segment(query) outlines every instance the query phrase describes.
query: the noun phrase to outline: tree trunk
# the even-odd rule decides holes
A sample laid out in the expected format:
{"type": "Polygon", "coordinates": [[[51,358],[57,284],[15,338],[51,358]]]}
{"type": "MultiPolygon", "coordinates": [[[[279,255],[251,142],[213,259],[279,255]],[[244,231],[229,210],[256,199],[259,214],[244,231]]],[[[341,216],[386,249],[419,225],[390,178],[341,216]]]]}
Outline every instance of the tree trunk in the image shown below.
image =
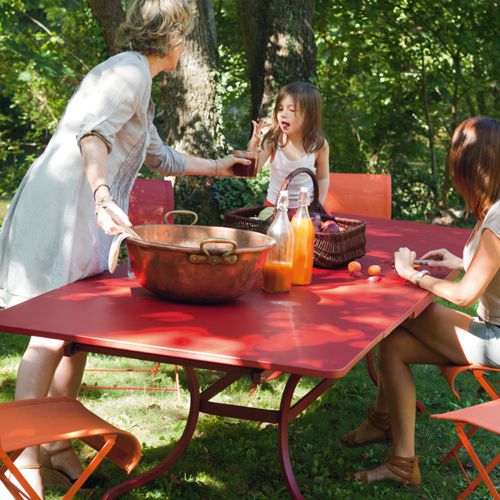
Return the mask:
{"type": "Polygon", "coordinates": [[[248,61],[252,96],[252,118],[268,114],[279,88],[292,81],[307,81],[315,76],[316,52],[313,28],[314,0],[238,0],[240,22],[248,61]]]}
{"type": "Polygon", "coordinates": [[[120,0],[87,0],[93,15],[103,29],[103,34],[109,54],[111,55],[117,52],[115,41],[116,33],[119,26],[125,19],[125,13],[122,8],[120,0]]]}
{"type": "Polygon", "coordinates": [[[438,172],[435,142],[435,131],[430,117],[429,108],[429,103],[427,81],[427,77],[425,61],[425,55],[424,50],[422,50],[421,57],[421,68],[422,90],[422,96],[425,118],[427,126],[427,132],[431,163],[431,167],[433,182],[433,190],[436,195],[438,192],[438,172]]]}
{"type": "MultiPolygon", "coordinates": [[[[163,138],[178,151],[202,157],[216,157],[221,155],[226,147],[222,131],[220,109],[217,93],[216,67],[217,63],[217,46],[214,13],[212,0],[191,0],[197,12],[194,30],[187,42],[185,53],[182,56],[177,71],[162,73],[160,82],[162,110],[157,116],[156,123],[163,138]]],[[[199,212],[202,222],[212,220],[218,208],[213,199],[209,181],[205,178],[193,178],[185,177],[176,181],[176,204],[188,206],[199,212]]]]}

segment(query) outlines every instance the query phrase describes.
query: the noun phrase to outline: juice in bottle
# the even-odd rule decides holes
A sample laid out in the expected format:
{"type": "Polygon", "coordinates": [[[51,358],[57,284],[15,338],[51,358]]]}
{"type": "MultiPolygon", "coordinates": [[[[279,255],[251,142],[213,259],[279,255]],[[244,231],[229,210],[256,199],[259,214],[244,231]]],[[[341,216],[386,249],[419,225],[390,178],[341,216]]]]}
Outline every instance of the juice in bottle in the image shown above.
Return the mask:
{"type": "Polygon", "coordinates": [[[267,261],[264,265],[264,277],[263,290],[271,292],[286,292],[290,290],[292,282],[292,262],[267,261]]]}
{"type": "Polygon", "coordinates": [[[299,200],[299,207],[291,222],[294,235],[293,270],[292,271],[292,284],[299,285],[307,285],[311,284],[313,263],[314,251],[315,228],[308,211],[309,198],[307,188],[302,187],[300,191],[299,200]]]}
{"type": "Polygon", "coordinates": [[[268,230],[267,234],[276,240],[276,245],[272,248],[267,257],[263,270],[263,289],[267,292],[288,292],[291,288],[291,283],[293,259],[293,231],[288,216],[288,193],[286,190],[280,192],[277,205],[277,215],[268,230]]]}

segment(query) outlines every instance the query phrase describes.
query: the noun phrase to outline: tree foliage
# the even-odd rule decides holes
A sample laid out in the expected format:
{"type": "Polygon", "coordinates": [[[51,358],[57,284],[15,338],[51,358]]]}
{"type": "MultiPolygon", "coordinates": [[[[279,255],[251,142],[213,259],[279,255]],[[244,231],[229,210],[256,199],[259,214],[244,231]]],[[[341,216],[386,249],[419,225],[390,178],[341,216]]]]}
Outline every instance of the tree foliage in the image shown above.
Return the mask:
{"type": "MultiPolygon", "coordinates": [[[[312,79],[318,86],[324,98],[324,127],[331,146],[331,171],[390,172],[393,178],[394,215],[406,218],[423,218],[457,201],[447,173],[446,157],[453,128],[464,118],[478,114],[497,116],[500,106],[500,89],[498,81],[499,37],[498,0],[341,0],[321,0],[302,2],[247,0],[193,0],[204,13],[200,18],[202,36],[193,37],[191,50],[202,56],[210,89],[207,99],[211,115],[202,112],[190,132],[175,123],[189,123],[186,116],[195,112],[183,105],[187,99],[173,99],[168,85],[155,85],[158,125],[173,142],[181,135],[193,154],[208,153],[206,142],[196,138],[202,130],[208,130],[212,149],[244,148],[250,133],[250,121],[260,107],[267,109],[276,89],[290,79],[312,79]],[[307,33],[315,36],[307,41],[307,33]]],[[[104,6],[118,8],[121,2],[102,2],[98,0],[0,0],[0,195],[11,195],[35,156],[42,152],[81,76],[110,53],[112,31],[106,29],[104,6]]],[[[266,182],[265,175],[251,181],[219,180],[196,188],[210,190],[221,213],[234,206],[262,202],[266,182]]],[[[185,208],[197,193],[181,192],[177,193],[185,208]]],[[[190,79],[188,64],[172,78],[190,79]]]]}

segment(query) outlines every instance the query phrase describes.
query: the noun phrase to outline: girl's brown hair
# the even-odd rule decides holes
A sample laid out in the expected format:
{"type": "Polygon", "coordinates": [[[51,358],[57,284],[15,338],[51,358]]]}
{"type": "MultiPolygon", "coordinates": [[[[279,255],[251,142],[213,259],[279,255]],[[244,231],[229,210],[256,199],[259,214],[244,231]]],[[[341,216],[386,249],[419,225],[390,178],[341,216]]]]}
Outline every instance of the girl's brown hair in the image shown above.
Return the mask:
{"type": "Polygon", "coordinates": [[[321,149],[325,142],[325,137],[321,125],[321,113],[322,105],[321,96],[318,90],[311,84],[304,82],[295,82],[287,85],[281,89],[277,97],[273,111],[272,125],[268,132],[263,136],[263,143],[268,144],[272,155],[277,150],[278,146],[284,146],[283,133],[279,125],[277,117],[279,105],[286,96],[290,96],[293,100],[296,106],[300,109],[304,116],[304,120],[302,130],[302,141],[304,149],[307,154],[313,153],[321,149]]]}
{"type": "Polygon", "coordinates": [[[500,197],[500,121],[484,116],[478,116],[466,120],[457,127],[453,135],[449,157],[450,174],[458,193],[462,196],[469,211],[482,221],[491,207],[500,197]]]}
{"type": "Polygon", "coordinates": [[[174,47],[184,42],[186,37],[193,30],[193,10],[188,0],[134,0],[128,11],[126,21],[120,25],[117,36],[117,46],[122,50],[129,50],[141,52],[145,55],[156,55],[162,57],[166,56],[170,47],[174,47]]]}

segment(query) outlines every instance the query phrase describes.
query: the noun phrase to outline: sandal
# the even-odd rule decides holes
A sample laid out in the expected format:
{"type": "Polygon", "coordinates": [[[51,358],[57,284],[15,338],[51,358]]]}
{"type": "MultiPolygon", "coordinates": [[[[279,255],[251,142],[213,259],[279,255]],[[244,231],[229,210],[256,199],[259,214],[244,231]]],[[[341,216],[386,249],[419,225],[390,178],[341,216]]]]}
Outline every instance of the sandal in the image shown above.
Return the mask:
{"type": "Polygon", "coordinates": [[[377,481],[386,480],[390,480],[401,483],[403,485],[415,487],[421,484],[421,476],[419,468],[419,456],[409,457],[403,457],[391,455],[385,464],[388,470],[392,472],[397,478],[385,477],[369,480],[368,475],[369,471],[362,471],[358,473],[358,477],[351,473],[348,476],[352,479],[358,480],[366,484],[370,484],[377,481]]]}
{"type": "MultiPolygon", "coordinates": [[[[48,486],[57,487],[68,489],[75,483],[79,476],[74,478],[61,469],[53,466],[51,457],[58,454],[75,450],[71,444],[60,449],[50,452],[41,446],[41,451],[45,454],[45,458],[42,461],[41,474],[44,485],[48,486]]],[[[80,489],[93,489],[97,487],[104,486],[106,479],[99,476],[94,472],[83,484],[80,489]]]]}
{"type": "Polygon", "coordinates": [[[389,414],[384,412],[378,412],[371,407],[369,410],[368,415],[364,422],[358,427],[345,435],[341,439],[342,443],[347,446],[354,447],[373,443],[384,442],[388,442],[392,441],[392,435],[389,414]],[[360,430],[366,426],[370,426],[380,431],[380,435],[376,437],[364,439],[358,435],[363,435],[364,430],[360,430]]]}

